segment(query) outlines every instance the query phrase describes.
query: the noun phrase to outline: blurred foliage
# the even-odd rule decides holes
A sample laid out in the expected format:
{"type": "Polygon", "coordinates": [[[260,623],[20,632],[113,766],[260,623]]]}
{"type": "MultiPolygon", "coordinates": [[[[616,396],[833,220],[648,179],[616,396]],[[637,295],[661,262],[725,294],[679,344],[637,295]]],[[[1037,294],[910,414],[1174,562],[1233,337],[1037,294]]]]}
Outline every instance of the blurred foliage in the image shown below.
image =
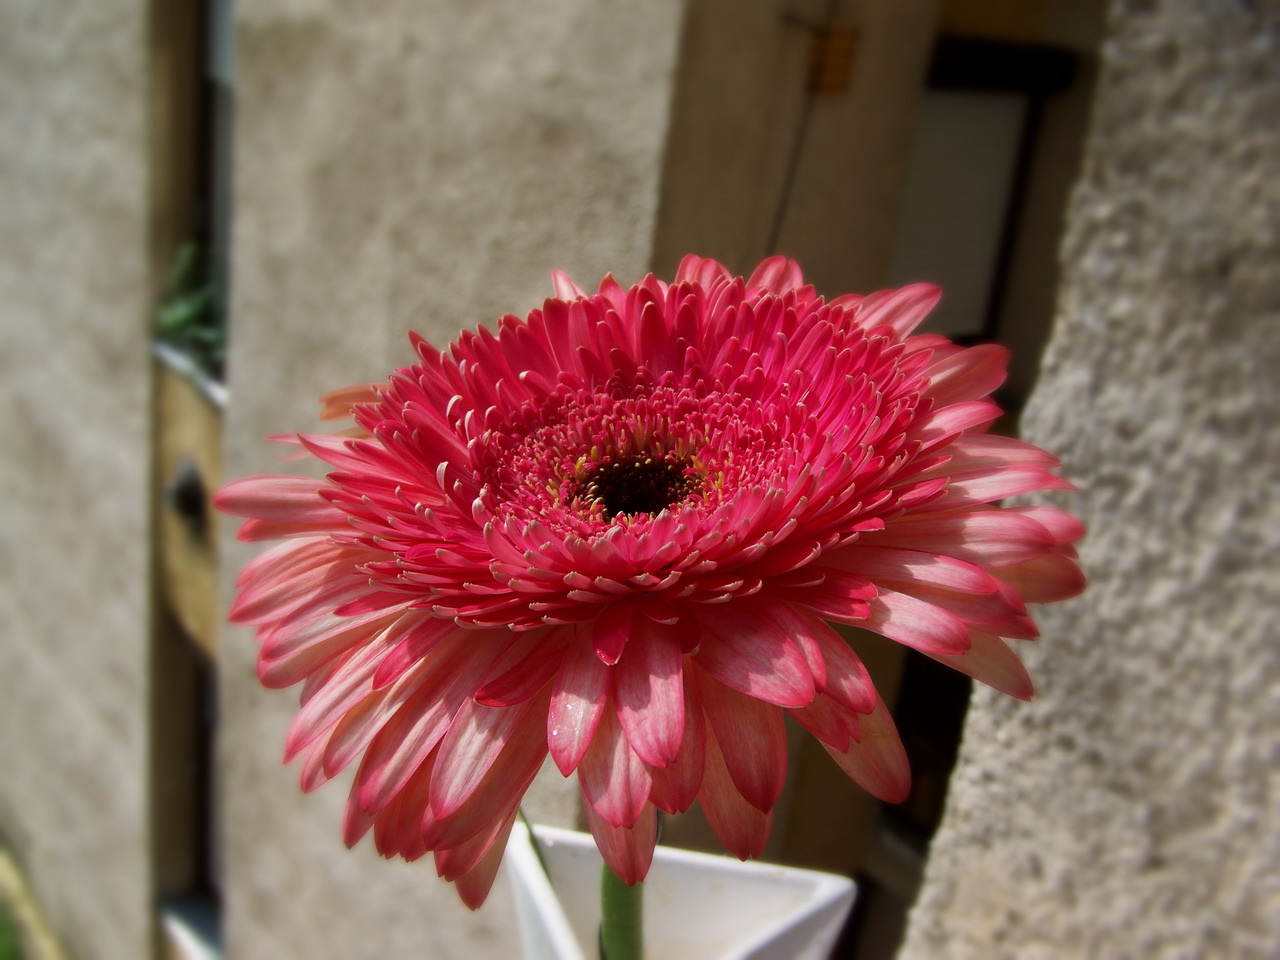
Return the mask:
{"type": "Polygon", "coordinates": [[[22,952],[18,937],[16,923],[8,908],[4,903],[0,901],[0,960],[21,960],[22,952]]]}
{"type": "Polygon", "coordinates": [[[182,351],[191,357],[201,371],[217,381],[222,381],[225,367],[226,329],[217,312],[218,297],[208,253],[199,245],[191,241],[179,250],[169,276],[164,295],[156,312],[156,335],[159,341],[182,351]]]}

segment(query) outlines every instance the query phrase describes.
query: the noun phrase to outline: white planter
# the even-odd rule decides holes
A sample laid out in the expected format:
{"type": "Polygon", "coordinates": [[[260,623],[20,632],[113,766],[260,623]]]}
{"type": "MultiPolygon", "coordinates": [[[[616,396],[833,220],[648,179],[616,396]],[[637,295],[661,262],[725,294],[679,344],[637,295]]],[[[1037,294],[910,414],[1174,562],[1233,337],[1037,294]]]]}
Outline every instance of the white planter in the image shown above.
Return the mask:
{"type": "MultiPolygon", "coordinates": [[[[854,882],[841,876],[658,846],[644,889],[645,960],[826,960],[855,897],[854,882]]],[[[526,960],[596,960],[600,910],[599,887],[602,861],[590,834],[535,825],[534,829],[551,878],[541,868],[525,829],[517,823],[504,856],[514,890],[526,960]]]]}

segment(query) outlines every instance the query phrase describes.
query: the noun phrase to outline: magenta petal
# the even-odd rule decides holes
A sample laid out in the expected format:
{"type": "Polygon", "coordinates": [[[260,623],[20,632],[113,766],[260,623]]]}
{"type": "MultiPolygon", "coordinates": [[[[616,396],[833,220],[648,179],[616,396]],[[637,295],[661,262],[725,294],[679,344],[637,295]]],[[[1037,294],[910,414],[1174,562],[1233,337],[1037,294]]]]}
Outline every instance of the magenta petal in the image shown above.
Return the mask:
{"type": "Polygon", "coordinates": [[[603,663],[613,665],[619,661],[630,637],[637,611],[631,603],[614,603],[605,607],[594,622],[593,638],[596,654],[603,663]]]}
{"type": "Polygon", "coordinates": [[[635,635],[618,664],[615,674],[615,688],[620,722],[630,744],[641,759],[654,767],[664,767],[675,759],[681,747],[685,723],[682,654],[678,631],[637,617],[635,635]]]}
{"type": "Polygon", "coordinates": [[[697,284],[705,289],[709,289],[718,281],[726,281],[730,279],[730,273],[724,266],[717,261],[691,254],[687,254],[682,258],[675,275],[676,282],[688,282],[697,284]]]}

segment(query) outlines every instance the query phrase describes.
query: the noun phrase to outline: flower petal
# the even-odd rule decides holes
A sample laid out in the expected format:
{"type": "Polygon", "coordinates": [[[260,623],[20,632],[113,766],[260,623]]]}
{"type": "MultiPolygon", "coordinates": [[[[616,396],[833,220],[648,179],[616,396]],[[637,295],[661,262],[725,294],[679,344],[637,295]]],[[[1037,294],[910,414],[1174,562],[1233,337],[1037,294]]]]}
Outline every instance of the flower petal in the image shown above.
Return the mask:
{"type": "Polygon", "coordinates": [[[1034,686],[1023,664],[1002,638],[977,631],[970,631],[971,648],[960,655],[933,655],[935,659],[1016,699],[1031,701],[1034,691],[1034,686]]]}
{"type": "Polygon", "coordinates": [[[696,658],[697,664],[722,683],[755,698],[786,707],[801,706],[811,701],[816,692],[811,669],[802,652],[781,626],[769,605],[739,602],[715,608],[715,614],[699,616],[704,639],[696,658]]]}
{"type": "Polygon", "coordinates": [[[909,763],[891,716],[882,701],[878,701],[872,713],[859,717],[860,739],[850,744],[846,751],[838,751],[824,743],[824,748],[849,777],[874,796],[886,802],[897,803],[904,801],[910,792],[911,781],[909,763]]]}
{"type": "Polygon", "coordinates": [[[917,283],[894,290],[879,291],[863,298],[858,307],[857,320],[868,330],[884,325],[890,326],[898,338],[906,337],[922,322],[933,309],[942,296],[941,289],[931,284],[917,283]]]}
{"type": "Polygon", "coordinates": [[[776,805],[785,785],[787,770],[786,730],[781,710],[773,705],[742,694],[702,674],[698,679],[697,698],[719,745],[721,757],[738,791],[746,801],[761,811],[768,812],[776,805]]]}
{"type": "Polygon", "coordinates": [[[680,750],[674,760],[668,766],[651,769],[650,801],[660,809],[668,813],[680,813],[690,808],[697,798],[702,784],[705,760],[705,717],[694,696],[692,683],[685,683],[684,688],[684,732],[680,750]]]}
{"type": "Polygon", "coordinates": [[[644,880],[649,870],[657,839],[657,823],[656,810],[652,804],[648,804],[631,827],[614,826],[598,814],[590,804],[585,804],[583,810],[585,819],[605,862],[618,878],[628,885],[633,885],[644,880]]]}
{"type": "Polygon", "coordinates": [[[611,689],[611,674],[609,668],[599,660],[590,644],[581,637],[566,650],[560,670],[552,684],[552,694],[547,721],[547,739],[551,755],[561,773],[567,777],[578,767],[594,738],[611,689]]]}
{"type": "Polygon", "coordinates": [[[743,861],[760,856],[768,839],[772,823],[772,812],[764,812],[744,799],[729,773],[715,735],[707,736],[706,763],[703,788],[700,794],[700,803],[708,822],[716,836],[728,851],[743,861]]]}
{"type": "Polygon", "coordinates": [[[603,711],[594,737],[578,770],[579,782],[585,803],[593,808],[596,814],[612,826],[629,827],[636,823],[647,803],[651,782],[649,770],[632,749],[623,732],[611,701],[603,711]]]}
{"type": "Polygon", "coordinates": [[[675,759],[681,748],[685,723],[682,654],[678,631],[639,616],[635,621],[635,633],[617,667],[614,676],[619,720],[630,744],[640,758],[654,767],[665,767],[675,759]]]}

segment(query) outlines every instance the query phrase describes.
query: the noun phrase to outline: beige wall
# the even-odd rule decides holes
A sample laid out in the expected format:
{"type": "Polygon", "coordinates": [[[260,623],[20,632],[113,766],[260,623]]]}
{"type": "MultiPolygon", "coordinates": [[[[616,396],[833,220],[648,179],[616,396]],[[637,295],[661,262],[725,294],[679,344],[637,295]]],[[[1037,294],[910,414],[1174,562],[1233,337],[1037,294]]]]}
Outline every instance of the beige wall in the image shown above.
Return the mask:
{"type": "MultiPolygon", "coordinates": [[[[320,392],[381,376],[412,358],[403,334],[412,326],[443,345],[461,329],[537,306],[550,292],[548,270],[561,266],[589,285],[609,271],[633,281],[648,269],[682,4],[676,1],[600,4],[590,0],[488,3],[386,0],[352,15],[349,3],[264,0],[239,7],[234,290],[226,476],[280,470],[276,450],[257,439],[267,434],[313,427],[320,392]]],[[[345,781],[304,797],[297,792],[297,771],[278,762],[295,695],[260,690],[253,672],[254,647],[246,631],[229,631],[223,639],[221,754],[228,948],[234,957],[503,958],[515,955],[512,906],[502,877],[484,910],[471,915],[436,876],[429,859],[412,865],[382,862],[368,842],[348,853],[339,836],[345,781]]],[[[551,781],[529,805],[536,819],[565,823],[573,818],[573,788],[551,781]]],[[[228,576],[251,552],[228,545],[228,576]]]]}
{"type": "Polygon", "coordinates": [[[1093,584],[1083,598],[1043,613],[1044,638],[1027,655],[1040,695],[1028,706],[982,691],[975,698],[943,828],[935,841],[924,888],[902,956],[910,958],[1272,957],[1280,936],[1280,823],[1276,817],[1280,671],[1275,622],[1280,587],[1275,558],[1280,405],[1274,379],[1280,367],[1280,135],[1280,10],[1273,4],[1168,2],[1113,4],[1084,172],[1070,212],[1057,329],[1024,426],[1027,437],[1060,453],[1082,492],[1069,500],[1090,526],[1082,557],[1093,584]]]}
{"type": "Polygon", "coordinates": [[[0,842],[12,848],[52,923],[77,957],[144,956],[148,931],[144,820],[144,765],[147,598],[146,512],[147,508],[147,167],[145,5],[125,0],[67,5],[34,0],[8,0],[0,5],[0,196],[0,376],[6,409],[0,421],[0,514],[0,842]]]}

